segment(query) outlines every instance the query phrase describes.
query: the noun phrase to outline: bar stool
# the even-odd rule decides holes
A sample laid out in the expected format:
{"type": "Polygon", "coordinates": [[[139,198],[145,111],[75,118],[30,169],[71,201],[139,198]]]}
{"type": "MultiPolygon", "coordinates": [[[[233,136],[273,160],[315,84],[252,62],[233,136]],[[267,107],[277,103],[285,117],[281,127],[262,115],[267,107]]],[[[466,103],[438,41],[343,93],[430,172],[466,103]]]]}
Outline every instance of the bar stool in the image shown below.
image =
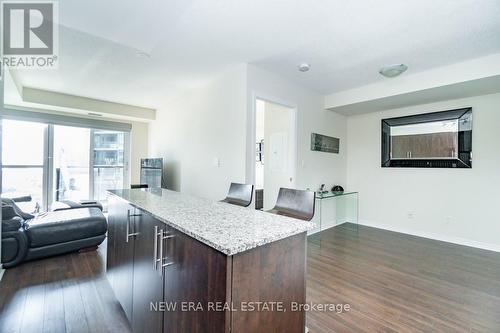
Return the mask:
{"type": "Polygon", "coordinates": [[[253,192],[254,186],[245,184],[235,183],[231,183],[230,186],[227,197],[220,202],[224,202],[244,207],[248,207],[252,202],[253,192]]]}
{"type": "Polygon", "coordinates": [[[315,193],[312,191],[300,190],[285,188],[280,188],[276,204],[274,208],[268,211],[268,212],[279,215],[283,215],[307,221],[309,221],[313,218],[315,209],[315,193]]]}
{"type": "Polygon", "coordinates": [[[148,184],[131,184],[131,189],[145,189],[149,188],[148,184]]]}

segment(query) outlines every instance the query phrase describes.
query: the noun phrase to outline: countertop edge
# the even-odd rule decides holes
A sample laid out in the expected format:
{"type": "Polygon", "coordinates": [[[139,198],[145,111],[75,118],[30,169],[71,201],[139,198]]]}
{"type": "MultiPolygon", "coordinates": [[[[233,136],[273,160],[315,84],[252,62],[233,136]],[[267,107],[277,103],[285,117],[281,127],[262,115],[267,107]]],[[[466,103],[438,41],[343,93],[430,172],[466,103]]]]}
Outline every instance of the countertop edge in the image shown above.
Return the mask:
{"type": "Polygon", "coordinates": [[[170,221],[169,221],[163,217],[158,216],[152,212],[136,203],[132,202],[116,193],[112,192],[114,190],[108,190],[107,193],[116,197],[128,203],[138,209],[145,211],[153,217],[187,235],[228,256],[233,256],[265,245],[307,232],[314,228],[311,226],[306,226],[303,228],[285,233],[276,235],[270,239],[264,239],[261,241],[251,245],[238,247],[228,249],[220,246],[209,240],[170,221]]]}

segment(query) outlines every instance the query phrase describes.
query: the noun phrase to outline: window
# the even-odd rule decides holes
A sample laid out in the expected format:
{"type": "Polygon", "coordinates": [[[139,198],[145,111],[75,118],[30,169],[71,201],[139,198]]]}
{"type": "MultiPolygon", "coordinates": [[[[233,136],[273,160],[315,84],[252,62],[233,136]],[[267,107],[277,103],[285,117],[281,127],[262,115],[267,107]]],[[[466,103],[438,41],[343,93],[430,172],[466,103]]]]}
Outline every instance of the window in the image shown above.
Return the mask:
{"type": "Polygon", "coordinates": [[[87,128],[78,128],[66,126],[60,126],[56,125],[54,128],[54,147],[53,152],[54,156],[53,160],[54,176],[54,191],[55,201],[68,200],[81,200],[90,198],[90,174],[89,170],[90,156],[90,136],[91,130],[87,128]]]}
{"type": "Polygon", "coordinates": [[[108,131],[100,130],[95,130],[93,134],[94,145],[93,150],[94,158],[93,167],[94,189],[94,199],[101,201],[106,200],[106,190],[123,188],[124,170],[125,165],[124,160],[125,136],[123,132],[108,131]]]}
{"type": "Polygon", "coordinates": [[[45,139],[47,131],[47,125],[43,124],[11,120],[4,120],[2,126],[2,140],[3,144],[2,155],[2,196],[9,197],[16,197],[28,195],[32,195],[32,201],[19,203],[20,207],[29,212],[33,212],[46,204],[44,193],[45,173],[45,139]]]}
{"type": "Polygon", "coordinates": [[[101,201],[106,201],[106,190],[124,188],[127,183],[126,161],[128,154],[127,144],[128,132],[105,130],[4,119],[2,123],[3,131],[2,170],[3,174],[2,197],[14,197],[28,195],[32,195],[32,202],[19,204],[26,212],[33,212],[39,210],[47,210],[54,201],[95,199],[101,201]]]}

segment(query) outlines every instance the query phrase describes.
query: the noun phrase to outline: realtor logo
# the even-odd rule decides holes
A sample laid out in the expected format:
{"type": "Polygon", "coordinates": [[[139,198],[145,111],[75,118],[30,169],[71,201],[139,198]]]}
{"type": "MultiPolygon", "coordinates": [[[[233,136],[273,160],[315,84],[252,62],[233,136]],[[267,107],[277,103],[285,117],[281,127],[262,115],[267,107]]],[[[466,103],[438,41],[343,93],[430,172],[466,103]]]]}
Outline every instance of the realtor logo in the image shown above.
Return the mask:
{"type": "Polygon", "coordinates": [[[2,37],[2,65],[17,68],[55,68],[57,63],[58,37],[58,27],[57,23],[58,7],[58,3],[53,1],[31,1],[27,2],[19,1],[1,1],[2,37]]]}

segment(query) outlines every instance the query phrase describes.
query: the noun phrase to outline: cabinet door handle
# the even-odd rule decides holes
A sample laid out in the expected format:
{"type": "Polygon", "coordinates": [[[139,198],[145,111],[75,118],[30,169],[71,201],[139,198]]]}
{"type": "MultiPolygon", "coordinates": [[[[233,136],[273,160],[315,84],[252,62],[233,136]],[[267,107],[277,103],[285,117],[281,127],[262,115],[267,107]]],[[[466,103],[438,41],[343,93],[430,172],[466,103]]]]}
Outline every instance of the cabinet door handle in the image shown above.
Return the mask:
{"type": "Polygon", "coordinates": [[[160,262],[160,276],[163,276],[164,270],[164,268],[173,264],[173,262],[172,261],[168,262],[168,257],[167,255],[163,256],[163,243],[168,239],[174,238],[174,235],[168,234],[169,233],[163,231],[161,228],[159,233],[160,239],[160,245],[159,243],[160,253],[159,258],[156,260],[160,262]]]}
{"type": "Polygon", "coordinates": [[[129,232],[130,216],[130,210],[127,210],[127,214],[126,229],[126,241],[128,244],[129,238],[129,232]]]}
{"type": "Polygon", "coordinates": [[[158,264],[161,260],[163,249],[163,245],[161,239],[161,238],[163,234],[163,230],[161,228],[158,232],[158,226],[154,226],[154,235],[155,233],[154,240],[154,247],[153,266],[154,270],[158,270],[158,264]],[[158,256],[158,239],[160,236],[160,256],[158,256]]]}
{"type": "Polygon", "coordinates": [[[154,250],[153,265],[153,269],[156,270],[157,270],[157,263],[158,261],[157,257],[158,247],[158,226],[155,226],[154,229],[154,250]]]}
{"type": "MultiPolygon", "coordinates": [[[[162,260],[162,268],[172,265],[173,263],[172,261],[168,261],[169,258],[167,253],[164,258],[162,260]]],[[[165,233],[162,237],[163,241],[164,240],[170,239],[175,237],[174,235],[168,234],[165,231],[165,233]]]]}
{"type": "Polygon", "coordinates": [[[130,237],[139,235],[139,233],[135,231],[136,229],[135,224],[134,222],[134,232],[132,233],[130,233],[130,229],[131,217],[142,216],[141,214],[130,214],[130,210],[127,210],[127,216],[126,235],[126,242],[128,242],[130,237]]]}
{"type": "Polygon", "coordinates": [[[155,262],[155,267],[157,267],[156,264],[158,262],[160,262],[160,266],[159,275],[162,276],[163,276],[163,270],[161,266],[163,255],[163,238],[162,240],[163,234],[163,229],[160,229],[159,233],[158,234],[157,233],[155,238],[158,238],[159,236],[159,258],[156,259],[155,262]]]}
{"type": "MultiPolygon", "coordinates": [[[[168,254],[166,254],[162,261],[161,268],[166,267],[174,264],[174,262],[172,261],[168,261],[168,254]],[[166,262],[163,262],[164,261],[166,262]]],[[[173,235],[168,235],[166,232],[165,235],[163,237],[164,240],[170,239],[176,237],[173,235]]]]}

